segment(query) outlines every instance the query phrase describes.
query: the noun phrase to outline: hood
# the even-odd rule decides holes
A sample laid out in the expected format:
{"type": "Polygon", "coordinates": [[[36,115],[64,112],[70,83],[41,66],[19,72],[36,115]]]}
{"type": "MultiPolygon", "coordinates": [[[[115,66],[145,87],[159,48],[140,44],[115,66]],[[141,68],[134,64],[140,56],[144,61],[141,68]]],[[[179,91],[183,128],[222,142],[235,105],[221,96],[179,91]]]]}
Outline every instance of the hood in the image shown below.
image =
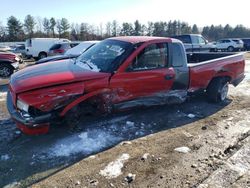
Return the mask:
{"type": "Polygon", "coordinates": [[[74,58],[78,56],[70,55],[63,54],[65,55],[59,55],[48,57],[41,59],[34,64],[38,64],[47,62],[60,60],[74,58]]]}
{"type": "Polygon", "coordinates": [[[83,81],[108,77],[112,74],[106,73],[96,72],[83,68],[75,64],[73,60],[69,59],[70,60],[65,60],[50,62],[43,64],[31,66],[21,70],[15,73],[11,76],[10,85],[12,89],[15,93],[19,93],[35,89],[57,85],[69,83],[83,81]]]}
{"type": "Polygon", "coordinates": [[[16,58],[16,54],[15,54],[11,52],[0,52],[0,59],[5,59],[14,60],[16,58]]]}

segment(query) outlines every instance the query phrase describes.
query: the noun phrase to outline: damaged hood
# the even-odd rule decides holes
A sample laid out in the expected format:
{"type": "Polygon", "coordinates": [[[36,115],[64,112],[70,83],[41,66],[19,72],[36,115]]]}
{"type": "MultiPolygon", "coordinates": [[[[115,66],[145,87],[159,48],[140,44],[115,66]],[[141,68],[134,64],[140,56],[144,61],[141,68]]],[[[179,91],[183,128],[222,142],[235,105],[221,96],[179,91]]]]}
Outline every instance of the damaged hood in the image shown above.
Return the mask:
{"type": "Polygon", "coordinates": [[[82,68],[82,67],[75,64],[73,60],[69,59],[70,60],[65,60],[47,63],[28,67],[15,73],[11,77],[10,83],[12,90],[16,93],[24,92],[30,90],[57,85],[75,82],[84,81],[103,78],[108,77],[112,74],[108,73],[96,72],[86,69],[82,68]]]}

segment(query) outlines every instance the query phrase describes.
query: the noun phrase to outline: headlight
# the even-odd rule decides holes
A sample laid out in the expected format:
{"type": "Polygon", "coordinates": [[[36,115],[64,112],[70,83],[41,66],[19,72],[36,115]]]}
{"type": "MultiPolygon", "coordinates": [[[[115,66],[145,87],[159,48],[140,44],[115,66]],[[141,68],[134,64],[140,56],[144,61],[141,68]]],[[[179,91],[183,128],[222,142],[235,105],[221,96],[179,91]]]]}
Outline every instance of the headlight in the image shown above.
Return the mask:
{"type": "Polygon", "coordinates": [[[29,106],[29,105],[22,101],[18,99],[17,102],[17,108],[26,112],[28,112],[29,106]]]}
{"type": "Polygon", "coordinates": [[[19,61],[19,58],[17,57],[14,58],[16,59],[14,60],[19,61]]]}

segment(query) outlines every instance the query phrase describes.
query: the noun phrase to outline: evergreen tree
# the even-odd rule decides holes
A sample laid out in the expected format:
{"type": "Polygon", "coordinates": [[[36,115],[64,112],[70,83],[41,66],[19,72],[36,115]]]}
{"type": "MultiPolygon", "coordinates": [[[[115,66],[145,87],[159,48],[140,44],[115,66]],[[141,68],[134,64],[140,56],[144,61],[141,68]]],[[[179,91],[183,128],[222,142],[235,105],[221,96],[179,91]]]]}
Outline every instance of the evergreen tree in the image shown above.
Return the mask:
{"type": "Polygon", "coordinates": [[[134,23],[134,30],[133,35],[136,36],[140,36],[142,33],[142,26],[137,19],[134,23]]]}
{"type": "Polygon", "coordinates": [[[23,33],[22,26],[21,22],[15,17],[14,16],[10,16],[7,20],[7,26],[9,41],[17,41],[22,39],[23,37],[22,38],[23,33]]]}
{"type": "Polygon", "coordinates": [[[67,19],[66,18],[62,18],[60,23],[62,34],[63,35],[60,37],[65,38],[69,37],[69,31],[70,25],[67,19]]]}
{"type": "Polygon", "coordinates": [[[24,21],[24,27],[26,32],[28,33],[30,39],[31,38],[33,37],[34,29],[34,28],[36,24],[34,19],[35,18],[30,15],[27,15],[24,21]]]}
{"type": "Polygon", "coordinates": [[[49,23],[50,21],[50,29],[52,32],[53,37],[55,37],[55,29],[56,23],[55,18],[52,17],[52,19],[51,17],[49,23]]]}
{"type": "Polygon", "coordinates": [[[195,23],[192,27],[192,33],[195,34],[199,34],[199,32],[198,28],[196,24],[195,23]]]}
{"type": "Polygon", "coordinates": [[[125,36],[129,36],[133,35],[133,30],[134,32],[132,24],[126,22],[122,24],[122,26],[121,30],[120,35],[125,36]]]}
{"type": "Polygon", "coordinates": [[[44,18],[43,21],[43,29],[45,32],[48,38],[50,31],[50,23],[48,19],[46,18],[44,18]]]}

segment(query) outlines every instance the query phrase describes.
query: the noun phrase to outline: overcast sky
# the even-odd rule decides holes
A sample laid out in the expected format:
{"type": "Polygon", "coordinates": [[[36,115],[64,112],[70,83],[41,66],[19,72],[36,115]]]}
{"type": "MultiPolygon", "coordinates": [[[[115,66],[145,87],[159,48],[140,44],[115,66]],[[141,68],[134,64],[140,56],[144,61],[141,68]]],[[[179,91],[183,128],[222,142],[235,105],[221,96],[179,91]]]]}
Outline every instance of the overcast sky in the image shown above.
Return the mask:
{"type": "Polygon", "coordinates": [[[91,24],[99,25],[101,23],[105,24],[108,21],[116,20],[120,23],[125,22],[133,22],[137,19],[143,23],[147,23],[147,21],[163,21],[176,20],[185,21],[191,24],[195,23],[200,27],[213,24],[216,25],[222,24],[223,25],[229,24],[235,26],[238,24],[242,24],[245,26],[250,27],[250,4],[249,0],[239,0],[235,1],[231,0],[156,0],[12,0],[10,1],[2,1],[0,7],[0,20],[4,25],[8,17],[12,15],[23,21],[26,15],[30,14],[35,17],[39,16],[43,18],[44,17],[66,18],[71,22],[79,23],[84,22],[91,24]]]}

